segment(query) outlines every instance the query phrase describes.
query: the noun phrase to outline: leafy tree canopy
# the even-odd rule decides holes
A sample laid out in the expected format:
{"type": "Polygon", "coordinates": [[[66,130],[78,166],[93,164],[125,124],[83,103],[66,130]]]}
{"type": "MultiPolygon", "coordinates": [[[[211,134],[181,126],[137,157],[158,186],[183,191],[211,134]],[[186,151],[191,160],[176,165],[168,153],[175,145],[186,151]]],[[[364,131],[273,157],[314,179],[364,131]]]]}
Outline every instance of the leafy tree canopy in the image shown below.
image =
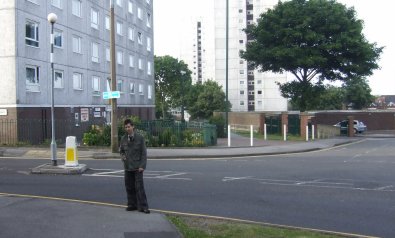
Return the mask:
{"type": "Polygon", "coordinates": [[[355,10],[333,0],[292,0],[279,4],[261,15],[256,25],[249,26],[246,31],[249,42],[245,51],[241,51],[241,57],[247,60],[253,66],[263,71],[270,71],[278,73],[289,72],[295,76],[296,81],[279,85],[284,98],[288,96],[291,91],[300,98],[299,106],[302,111],[307,109],[308,100],[311,100],[311,90],[317,83],[318,87],[324,80],[333,81],[339,80],[344,81],[350,78],[364,77],[372,74],[374,69],[379,68],[377,61],[382,51],[383,47],[377,47],[376,43],[369,43],[362,33],[363,21],[356,18],[355,10]]]}

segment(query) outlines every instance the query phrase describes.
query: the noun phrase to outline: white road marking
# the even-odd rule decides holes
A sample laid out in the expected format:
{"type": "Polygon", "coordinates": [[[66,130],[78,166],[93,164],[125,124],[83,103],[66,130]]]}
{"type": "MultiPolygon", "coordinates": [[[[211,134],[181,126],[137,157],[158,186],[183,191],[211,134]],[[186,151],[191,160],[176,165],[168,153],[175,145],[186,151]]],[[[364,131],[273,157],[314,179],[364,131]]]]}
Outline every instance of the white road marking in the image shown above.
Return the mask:
{"type": "Polygon", "coordinates": [[[251,178],[251,176],[246,176],[248,177],[225,177],[221,180],[224,182],[228,181],[239,180],[251,178]]]}
{"type": "MultiPolygon", "coordinates": [[[[179,176],[187,174],[186,172],[165,171],[146,171],[144,174],[144,178],[149,179],[159,179],[166,180],[164,179],[173,180],[192,180],[191,178],[179,177],[173,177],[175,176],[179,176]]],[[[100,177],[106,177],[123,178],[124,176],[124,170],[120,170],[100,169],[91,169],[89,170],[96,171],[106,171],[104,172],[98,172],[90,174],[84,174],[81,176],[100,177]]]]}

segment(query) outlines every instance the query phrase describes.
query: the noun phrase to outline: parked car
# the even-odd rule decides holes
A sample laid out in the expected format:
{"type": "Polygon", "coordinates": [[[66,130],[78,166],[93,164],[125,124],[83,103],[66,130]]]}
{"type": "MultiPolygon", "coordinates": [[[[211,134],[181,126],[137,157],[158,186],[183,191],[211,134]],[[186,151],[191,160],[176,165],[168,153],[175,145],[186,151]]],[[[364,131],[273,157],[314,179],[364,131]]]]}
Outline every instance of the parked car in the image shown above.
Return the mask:
{"type": "MultiPolygon", "coordinates": [[[[354,120],[354,132],[355,134],[360,133],[362,133],[366,131],[367,130],[367,126],[361,121],[357,120],[354,120]]],[[[347,134],[348,126],[348,120],[344,120],[340,122],[339,122],[334,125],[335,127],[339,127],[341,132],[346,132],[347,134]]]]}

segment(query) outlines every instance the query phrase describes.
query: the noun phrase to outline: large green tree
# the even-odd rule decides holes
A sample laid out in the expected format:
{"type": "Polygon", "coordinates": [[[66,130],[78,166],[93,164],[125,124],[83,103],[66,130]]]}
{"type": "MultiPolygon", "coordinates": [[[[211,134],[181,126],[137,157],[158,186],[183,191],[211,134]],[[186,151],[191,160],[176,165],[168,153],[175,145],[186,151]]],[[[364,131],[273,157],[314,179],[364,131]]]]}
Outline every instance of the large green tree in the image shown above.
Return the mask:
{"type": "Polygon", "coordinates": [[[190,114],[192,119],[207,119],[212,116],[214,111],[225,111],[226,107],[230,108],[230,104],[225,102],[225,94],[220,86],[214,81],[208,81],[202,83],[204,84],[198,83],[193,85],[188,97],[187,104],[188,113],[190,114]]]}
{"type": "Polygon", "coordinates": [[[345,92],[345,97],[344,99],[348,106],[349,105],[351,104],[353,109],[362,109],[368,107],[373,101],[374,103],[374,97],[371,93],[371,89],[366,79],[364,78],[353,78],[348,80],[343,84],[343,85],[345,92]]]}
{"type": "Polygon", "coordinates": [[[188,67],[184,62],[170,56],[163,56],[157,57],[155,56],[154,60],[155,74],[156,116],[158,118],[167,118],[170,108],[174,108],[179,107],[186,104],[186,98],[191,88],[192,82],[191,76],[191,72],[188,67]]]}
{"type": "Polygon", "coordinates": [[[246,50],[241,52],[241,56],[255,67],[263,71],[270,71],[278,73],[289,72],[295,76],[295,81],[282,84],[279,84],[283,96],[287,97],[290,93],[299,98],[299,106],[301,111],[309,110],[309,102],[312,98],[311,89],[316,85],[322,84],[325,80],[332,81],[344,81],[350,78],[362,77],[371,75],[374,69],[379,67],[377,63],[383,48],[367,41],[362,33],[363,21],[356,18],[355,10],[333,0],[293,0],[285,2],[280,2],[272,9],[261,15],[256,24],[245,29],[249,40],[246,50]]]}

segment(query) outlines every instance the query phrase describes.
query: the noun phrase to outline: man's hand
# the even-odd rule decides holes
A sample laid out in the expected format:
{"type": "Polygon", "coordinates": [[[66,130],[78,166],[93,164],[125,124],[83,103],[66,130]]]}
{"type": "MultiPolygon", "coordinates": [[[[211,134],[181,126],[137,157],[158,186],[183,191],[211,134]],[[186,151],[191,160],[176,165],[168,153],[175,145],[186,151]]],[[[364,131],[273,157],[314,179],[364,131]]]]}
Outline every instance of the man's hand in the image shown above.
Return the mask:
{"type": "Polygon", "coordinates": [[[143,168],[139,168],[138,170],[139,172],[143,172],[145,170],[143,168]]]}
{"type": "Polygon", "coordinates": [[[125,154],[121,154],[121,160],[124,161],[126,160],[126,155],[125,154]]]}

